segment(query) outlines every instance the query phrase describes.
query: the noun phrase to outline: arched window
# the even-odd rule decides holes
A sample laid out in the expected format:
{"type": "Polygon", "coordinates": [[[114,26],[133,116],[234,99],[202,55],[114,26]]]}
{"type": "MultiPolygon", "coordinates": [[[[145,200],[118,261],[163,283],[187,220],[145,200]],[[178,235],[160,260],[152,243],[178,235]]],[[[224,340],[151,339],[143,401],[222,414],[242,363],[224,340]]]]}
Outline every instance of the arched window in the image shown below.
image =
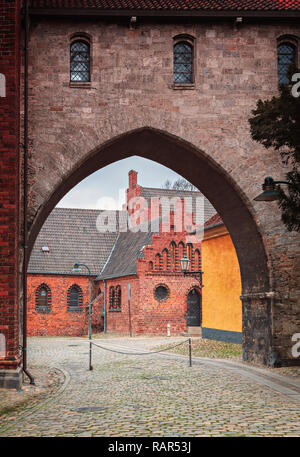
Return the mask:
{"type": "Polygon", "coordinates": [[[119,285],[116,286],[115,295],[115,307],[114,305],[115,311],[121,311],[121,286],[119,285]]]}
{"type": "Polygon", "coordinates": [[[201,270],[201,254],[199,250],[197,248],[195,251],[194,257],[195,269],[197,270],[201,270]]]}
{"type": "Polygon", "coordinates": [[[73,82],[79,81],[80,82],[90,82],[90,44],[85,40],[76,40],[71,43],[70,48],[70,81],[73,82]]]}
{"type": "Polygon", "coordinates": [[[83,295],[82,290],[77,284],[73,284],[68,290],[67,297],[67,305],[68,311],[73,311],[78,312],[82,311],[83,299],[83,295]]]}
{"type": "Polygon", "coordinates": [[[120,312],[121,310],[121,286],[119,285],[115,286],[117,287],[111,286],[110,285],[109,292],[109,312],[120,312]]]}
{"type": "Polygon", "coordinates": [[[161,270],[161,257],[159,253],[157,255],[156,253],[155,260],[155,270],[161,270]]]}
{"type": "Polygon", "coordinates": [[[151,260],[149,263],[149,271],[152,271],[153,269],[153,263],[151,260]]]}
{"type": "Polygon", "coordinates": [[[173,60],[174,58],[174,71],[173,69],[174,83],[177,84],[192,84],[194,81],[194,73],[193,64],[194,56],[193,46],[190,42],[183,40],[185,41],[177,41],[174,45],[173,53],[174,53],[173,60]]]}
{"type": "Polygon", "coordinates": [[[43,283],[36,290],[35,296],[36,302],[36,311],[40,312],[41,313],[49,313],[51,309],[51,290],[48,285],[43,283]]]}
{"type": "Polygon", "coordinates": [[[288,77],[288,73],[289,69],[292,64],[296,67],[297,61],[297,45],[289,41],[279,42],[277,49],[278,59],[278,80],[279,84],[289,84],[290,82],[288,77]]]}
{"type": "Polygon", "coordinates": [[[165,248],[162,252],[162,258],[163,266],[163,270],[167,270],[169,265],[168,264],[168,250],[165,248]]]}
{"type": "Polygon", "coordinates": [[[112,286],[110,286],[109,291],[109,311],[113,311],[114,309],[115,293],[115,288],[112,286]]]}
{"type": "Polygon", "coordinates": [[[192,244],[188,243],[186,249],[186,255],[188,259],[192,260],[192,244]]]}
{"type": "Polygon", "coordinates": [[[173,240],[170,244],[170,259],[172,264],[175,264],[176,250],[176,245],[174,241],[173,240]]]}
{"type": "Polygon", "coordinates": [[[185,255],[185,246],[183,242],[181,242],[183,241],[179,242],[178,247],[179,263],[180,261],[185,255]]]}

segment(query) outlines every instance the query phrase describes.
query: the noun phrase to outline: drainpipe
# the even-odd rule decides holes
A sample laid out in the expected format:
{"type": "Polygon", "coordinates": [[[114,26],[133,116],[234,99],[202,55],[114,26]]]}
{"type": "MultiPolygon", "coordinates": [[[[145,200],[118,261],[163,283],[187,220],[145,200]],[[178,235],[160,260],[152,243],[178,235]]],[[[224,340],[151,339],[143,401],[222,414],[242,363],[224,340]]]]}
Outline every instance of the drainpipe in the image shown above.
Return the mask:
{"type": "Polygon", "coordinates": [[[24,69],[24,172],[23,191],[24,193],[23,200],[23,275],[23,343],[22,347],[23,353],[23,371],[29,379],[31,384],[35,385],[34,379],[27,369],[27,256],[28,248],[27,241],[28,237],[27,222],[27,214],[28,198],[27,194],[28,190],[28,119],[28,54],[29,32],[29,15],[28,4],[29,0],[24,1],[25,10],[24,12],[25,30],[24,69]]]}
{"type": "Polygon", "coordinates": [[[104,333],[106,333],[106,281],[104,278],[104,333]]]}

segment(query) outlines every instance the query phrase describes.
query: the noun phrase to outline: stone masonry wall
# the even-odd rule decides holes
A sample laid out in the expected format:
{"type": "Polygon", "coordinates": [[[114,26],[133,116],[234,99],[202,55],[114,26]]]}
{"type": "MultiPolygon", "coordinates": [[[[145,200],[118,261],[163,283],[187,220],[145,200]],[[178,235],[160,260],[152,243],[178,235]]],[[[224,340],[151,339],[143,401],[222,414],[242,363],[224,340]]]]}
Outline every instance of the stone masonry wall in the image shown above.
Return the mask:
{"type": "MultiPolygon", "coordinates": [[[[227,173],[251,214],[263,240],[268,261],[270,290],[262,289],[261,284],[267,284],[258,276],[256,262],[248,264],[244,257],[241,265],[244,300],[244,325],[248,360],[268,362],[268,355],[273,346],[272,356],[284,360],[291,358],[291,336],[300,329],[299,285],[300,281],[298,234],[287,232],[280,220],[280,212],[275,203],[267,204],[253,201],[267,175],[284,180],[285,172],[278,153],[264,148],[251,140],[248,119],[259,98],[265,99],[277,94],[277,39],[284,35],[300,35],[300,24],[280,22],[245,22],[236,29],[232,21],[187,23],[182,22],[164,23],[140,21],[135,30],[129,30],[128,24],[120,21],[53,19],[33,19],[31,26],[29,58],[30,74],[30,138],[31,142],[30,181],[30,224],[34,221],[37,213],[56,191],[57,199],[63,196],[62,186],[71,175],[70,184],[74,185],[92,171],[124,156],[123,148],[118,154],[102,160],[100,154],[96,162],[80,174],[81,165],[95,150],[118,136],[139,128],[149,127],[165,132],[189,143],[195,148],[195,155],[205,153],[217,168],[227,173]],[[172,54],[173,38],[179,34],[189,34],[195,38],[195,83],[193,88],[182,90],[173,86],[172,75],[173,58],[172,54]],[[77,86],[69,83],[69,46],[72,35],[81,32],[90,35],[92,59],[91,84],[77,86]],[[255,278],[257,286],[247,286],[244,269],[255,278]],[[262,356],[257,356],[256,349],[263,338],[267,348],[262,356]],[[257,305],[257,294],[270,294],[271,299],[262,298],[263,310],[257,305]]],[[[153,158],[164,163],[167,153],[170,166],[195,184],[204,194],[211,181],[209,175],[201,181],[197,177],[200,173],[183,157],[172,162],[172,150],[166,152],[162,149],[151,152],[153,158]]],[[[227,210],[222,212],[222,203],[216,207],[227,226],[235,207],[228,202],[227,210]]],[[[239,222],[237,217],[230,233],[235,244],[239,243],[239,222]]],[[[247,251],[246,241],[238,253],[241,262],[241,249],[247,251]]]]}
{"type": "Polygon", "coordinates": [[[15,369],[20,362],[16,350],[19,343],[19,304],[18,281],[18,235],[19,231],[18,222],[19,164],[19,67],[20,62],[19,53],[20,42],[19,37],[19,31],[20,19],[19,15],[20,1],[0,0],[0,76],[1,80],[0,101],[0,333],[4,334],[6,342],[4,350],[6,354],[6,361],[2,356],[2,349],[0,356],[0,369],[10,368],[15,369]]]}

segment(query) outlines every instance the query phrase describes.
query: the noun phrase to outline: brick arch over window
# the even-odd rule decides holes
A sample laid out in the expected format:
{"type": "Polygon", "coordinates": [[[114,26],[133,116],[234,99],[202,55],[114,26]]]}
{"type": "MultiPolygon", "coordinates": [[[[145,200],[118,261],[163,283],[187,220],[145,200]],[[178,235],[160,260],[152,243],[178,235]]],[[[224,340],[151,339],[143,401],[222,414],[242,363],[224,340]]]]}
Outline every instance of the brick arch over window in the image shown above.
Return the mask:
{"type": "Polygon", "coordinates": [[[50,287],[45,283],[41,283],[36,289],[35,294],[35,308],[37,312],[44,313],[49,313],[51,309],[52,301],[52,295],[50,287]]]}
{"type": "Polygon", "coordinates": [[[67,307],[68,311],[82,311],[83,305],[83,292],[80,286],[76,284],[74,284],[68,289],[67,296],[67,307]]]}
{"type": "MultiPolygon", "coordinates": [[[[50,181],[43,184],[43,180],[39,180],[39,171],[33,189],[40,197],[38,209],[34,200],[32,200],[29,214],[29,249],[31,249],[42,225],[49,214],[63,196],[82,180],[97,170],[121,159],[133,156],[140,156],[157,162],[177,172],[202,191],[216,209],[228,230],[236,250],[241,273],[243,305],[243,344],[245,360],[255,360],[267,364],[270,356],[276,361],[278,356],[273,351],[273,347],[280,352],[282,347],[271,338],[271,305],[273,288],[270,290],[270,278],[274,275],[277,279],[281,266],[279,259],[270,261],[267,250],[270,248],[274,252],[269,234],[263,235],[260,209],[253,202],[253,179],[250,184],[239,178],[241,174],[236,174],[234,179],[229,173],[224,159],[221,154],[215,159],[191,143],[165,131],[149,127],[143,127],[114,137],[80,157],[74,156],[67,158],[69,172],[58,167],[52,170],[50,181]]],[[[264,224],[275,214],[264,211],[264,224]]],[[[262,175],[256,176],[258,194],[262,175]]]]}

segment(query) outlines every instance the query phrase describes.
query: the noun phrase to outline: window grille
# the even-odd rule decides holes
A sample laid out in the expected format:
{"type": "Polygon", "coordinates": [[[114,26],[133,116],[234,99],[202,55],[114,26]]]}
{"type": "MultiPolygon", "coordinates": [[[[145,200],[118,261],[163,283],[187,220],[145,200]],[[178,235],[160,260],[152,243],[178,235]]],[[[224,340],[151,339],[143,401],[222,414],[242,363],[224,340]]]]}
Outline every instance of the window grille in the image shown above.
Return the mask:
{"type": "Polygon", "coordinates": [[[288,76],[288,72],[291,65],[292,64],[296,65],[296,47],[294,44],[287,42],[278,45],[278,80],[279,84],[289,84],[290,82],[288,76]]]}
{"type": "Polygon", "coordinates": [[[87,42],[83,41],[76,41],[71,43],[70,50],[70,81],[89,82],[90,80],[90,46],[87,42]]]}
{"type": "Polygon", "coordinates": [[[193,46],[187,42],[179,42],[174,45],[174,83],[181,84],[186,84],[193,83],[193,46]]]}

